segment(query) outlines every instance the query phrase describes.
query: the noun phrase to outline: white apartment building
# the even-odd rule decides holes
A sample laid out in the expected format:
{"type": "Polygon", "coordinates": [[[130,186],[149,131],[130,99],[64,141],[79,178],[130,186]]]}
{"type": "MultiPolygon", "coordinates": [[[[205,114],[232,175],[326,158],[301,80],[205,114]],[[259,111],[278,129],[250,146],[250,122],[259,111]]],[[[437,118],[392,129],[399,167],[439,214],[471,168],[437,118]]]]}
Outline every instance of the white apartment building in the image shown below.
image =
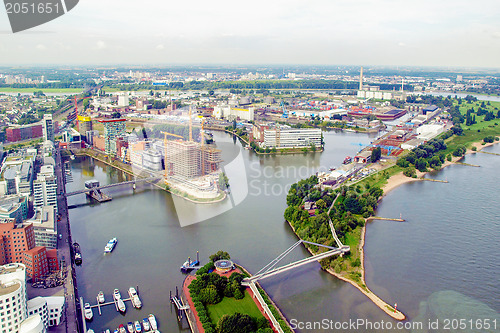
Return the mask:
{"type": "Polygon", "coordinates": [[[244,108],[236,108],[229,105],[219,105],[214,107],[213,116],[219,119],[235,120],[239,120],[254,121],[254,107],[244,108]]]}
{"type": "Polygon", "coordinates": [[[55,221],[55,206],[44,206],[40,209],[37,209],[34,216],[30,219],[25,222],[32,223],[34,232],[36,246],[44,246],[49,249],[53,249],[57,248],[57,243],[58,235],[57,224],[55,221]]]}
{"type": "Polygon", "coordinates": [[[45,327],[50,327],[59,325],[62,319],[62,313],[64,309],[64,296],[53,296],[51,297],[36,297],[32,299],[28,300],[27,304],[28,308],[28,317],[38,314],[41,318],[45,327]]]}
{"type": "Polygon", "coordinates": [[[52,165],[43,165],[41,169],[37,176],[37,180],[33,181],[34,198],[34,202],[33,204],[35,209],[40,209],[44,206],[55,206],[55,208],[57,213],[57,183],[56,178],[54,174],[54,170],[52,165]]]}
{"type": "Polygon", "coordinates": [[[0,332],[39,333],[45,333],[47,327],[56,326],[61,323],[65,303],[64,296],[42,297],[37,297],[28,301],[26,293],[26,269],[25,265],[16,263],[0,266],[0,332]]]}
{"type": "Polygon", "coordinates": [[[54,142],[54,128],[53,123],[52,114],[44,114],[42,122],[42,126],[44,142],[48,140],[54,142]]]}
{"type": "Polygon", "coordinates": [[[0,266],[0,332],[18,332],[21,326],[21,322],[27,318],[26,295],[25,277],[26,271],[25,265],[14,263],[0,266]]]}
{"type": "Polygon", "coordinates": [[[321,129],[311,128],[303,128],[299,129],[295,128],[277,128],[273,129],[264,130],[264,140],[263,145],[267,148],[272,148],[274,147],[279,149],[286,148],[296,148],[309,147],[313,145],[319,148],[322,146],[322,136],[321,129]]]}

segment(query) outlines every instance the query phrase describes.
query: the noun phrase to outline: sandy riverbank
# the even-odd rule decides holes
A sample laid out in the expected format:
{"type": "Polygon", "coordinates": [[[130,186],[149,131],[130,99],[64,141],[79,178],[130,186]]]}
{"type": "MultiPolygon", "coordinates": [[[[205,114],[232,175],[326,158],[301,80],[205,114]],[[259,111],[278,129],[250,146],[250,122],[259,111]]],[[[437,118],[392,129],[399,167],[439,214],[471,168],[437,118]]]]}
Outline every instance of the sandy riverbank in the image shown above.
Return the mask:
{"type": "MultiPolygon", "coordinates": [[[[387,308],[387,304],[372,292],[368,288],[364,289],[356,283],[334,272],[328,268],[328,272],[343,280],[352,284],[389,315],[394,318],[400,320],[405,320],[404,314],[397,312],[391,311],[387,308]]],[[[390,177],[387,182],[382,188],[384,194],[380,200],[382,200],[389,192],[403,184],[419,181],[429,172],[421,172],[417,171],[417,178],[411,178],[406,176],[401,172],[390,177]]],[[[363,285],[367,286],[365,280],[364,249],[366,230],[366,223],[362,230],[359,246],[361,266],[361,280],[363,285]]],[[[494,142],[483,145],[479,142],[473,143],[472,147],[476,147],[477,151],[470,149],[467,150],[466,154],[476,153],[484,148],[499,143],[496,141],[494,142]]],[[[447,161],[441,166],[443,168],[453,164],[464,157],[453,157],[451,161],[447,161]]]]}

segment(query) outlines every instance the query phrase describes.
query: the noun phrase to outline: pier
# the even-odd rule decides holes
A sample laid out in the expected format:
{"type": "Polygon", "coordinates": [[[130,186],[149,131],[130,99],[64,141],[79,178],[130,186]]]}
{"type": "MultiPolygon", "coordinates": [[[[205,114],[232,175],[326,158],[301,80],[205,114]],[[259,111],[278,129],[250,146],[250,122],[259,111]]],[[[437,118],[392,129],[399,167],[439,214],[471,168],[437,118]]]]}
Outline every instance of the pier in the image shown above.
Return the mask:
{"type": "Polygon", "coordinates": [[[446,180],[433,179],[429,178],[418,178],[422,181],[440,182],[443,183],[450,183],[446,180]]]}
{"type": "Polygon", "coordinates": [[[455,164],[467,166],[476,167],[481,167],[478,165],[472,164],[460,162],[455,162],[455,164]]]}
{"type": "Polygon", "coordinates": [[[480,150],[476,152],[480,153],[494,155],[500,156],[500,155],[499,153],[487,152],[480,150]]]}
{"type": "Polygon", "coordinates": [[[388,218],[382,217],[375,216],[367,218],[367,220],[381,220],[392,221],[401,222],[405,222],[406,220],[402,218],[388,218]]]}
{"type": "Polygon", "coordinates": [[[178,288],[176,285],[176,292],[174,296],[172,296],[172,292],[170,290],[170,300],[175,306],[177,310],[177,316],[180,321],[183,317],[183,312],[186,312],[186,318],[187,316],[187,310],[191,309],[190,308],[189,305],[185,305],[179,296],[178,288]]]}

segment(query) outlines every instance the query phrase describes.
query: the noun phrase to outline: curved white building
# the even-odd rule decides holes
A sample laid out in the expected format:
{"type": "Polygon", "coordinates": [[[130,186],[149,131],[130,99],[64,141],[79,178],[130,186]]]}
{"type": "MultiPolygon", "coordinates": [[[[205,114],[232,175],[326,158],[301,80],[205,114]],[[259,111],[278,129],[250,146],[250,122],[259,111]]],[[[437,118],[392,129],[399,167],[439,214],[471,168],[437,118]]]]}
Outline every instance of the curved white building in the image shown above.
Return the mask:
{"type": "Polygon", "coordinates": [[[27,316],[25,284],[25,274],[26,269],[24,265],[15,263],[16,264],[11,264],[0,266],[0,331],[5,332],[18,332],[20,328],[21,323],[27,316]]]}
{"type": "Polygon", "coordinates": [[[23,322],[18,332],[21,333],[46,333],[46,329],[43,323],[43,321],[39,314],[34,314],[36,315],[31,316],[24,321],[23,322]]]}

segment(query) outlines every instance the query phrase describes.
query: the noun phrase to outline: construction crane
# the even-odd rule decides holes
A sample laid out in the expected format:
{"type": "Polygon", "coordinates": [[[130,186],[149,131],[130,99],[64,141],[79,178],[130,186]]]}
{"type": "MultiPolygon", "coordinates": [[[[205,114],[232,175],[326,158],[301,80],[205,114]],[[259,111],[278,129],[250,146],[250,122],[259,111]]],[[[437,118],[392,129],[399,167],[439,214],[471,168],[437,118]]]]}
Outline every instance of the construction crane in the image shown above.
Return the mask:
{"type": "MultiPolygon", "coordinates": [[[[73,97],[75,110],[74,113],[75,113],[75,117],[77,128],[78,130],[78,100],[83,100],[87,99],[92,98],[92,96],[84,97],[79,97],[78,99],[76,95],[73,97]]],[[[69,99],[72,97],[68,98],[69,99]]]]}
{"type": "Polygon", "coordinates": [[[282,99],[280,106],[281,106],[283,111],[282,118],[288,118],[288,112],[285,107],[284,101],[282,99]]]}
{"type": "Polygon", "coordinates": [[[204,147],[205,139],[205,133],[204,128],[205,118],[203,117],[201,117],[201,130],[200,134],[201,138],[201,155],[202,171],[202,175],[205,175],[205,150],[204,152],[205,146],[204,147]]]}
{"type": "Polygon", "coordinates": [[[161,131],[163,132],[160,133],[164,134],[164,148],[165,160],[164,158],[165,164],[165,176],[164,174],[165,180],[165,184],[168,185],[167,181],[168,173],[169,175],[168,169],[167,150],[167,136],[171,136],[183,139],[185,138],[183,136],[171,133],[161,131]]]}

